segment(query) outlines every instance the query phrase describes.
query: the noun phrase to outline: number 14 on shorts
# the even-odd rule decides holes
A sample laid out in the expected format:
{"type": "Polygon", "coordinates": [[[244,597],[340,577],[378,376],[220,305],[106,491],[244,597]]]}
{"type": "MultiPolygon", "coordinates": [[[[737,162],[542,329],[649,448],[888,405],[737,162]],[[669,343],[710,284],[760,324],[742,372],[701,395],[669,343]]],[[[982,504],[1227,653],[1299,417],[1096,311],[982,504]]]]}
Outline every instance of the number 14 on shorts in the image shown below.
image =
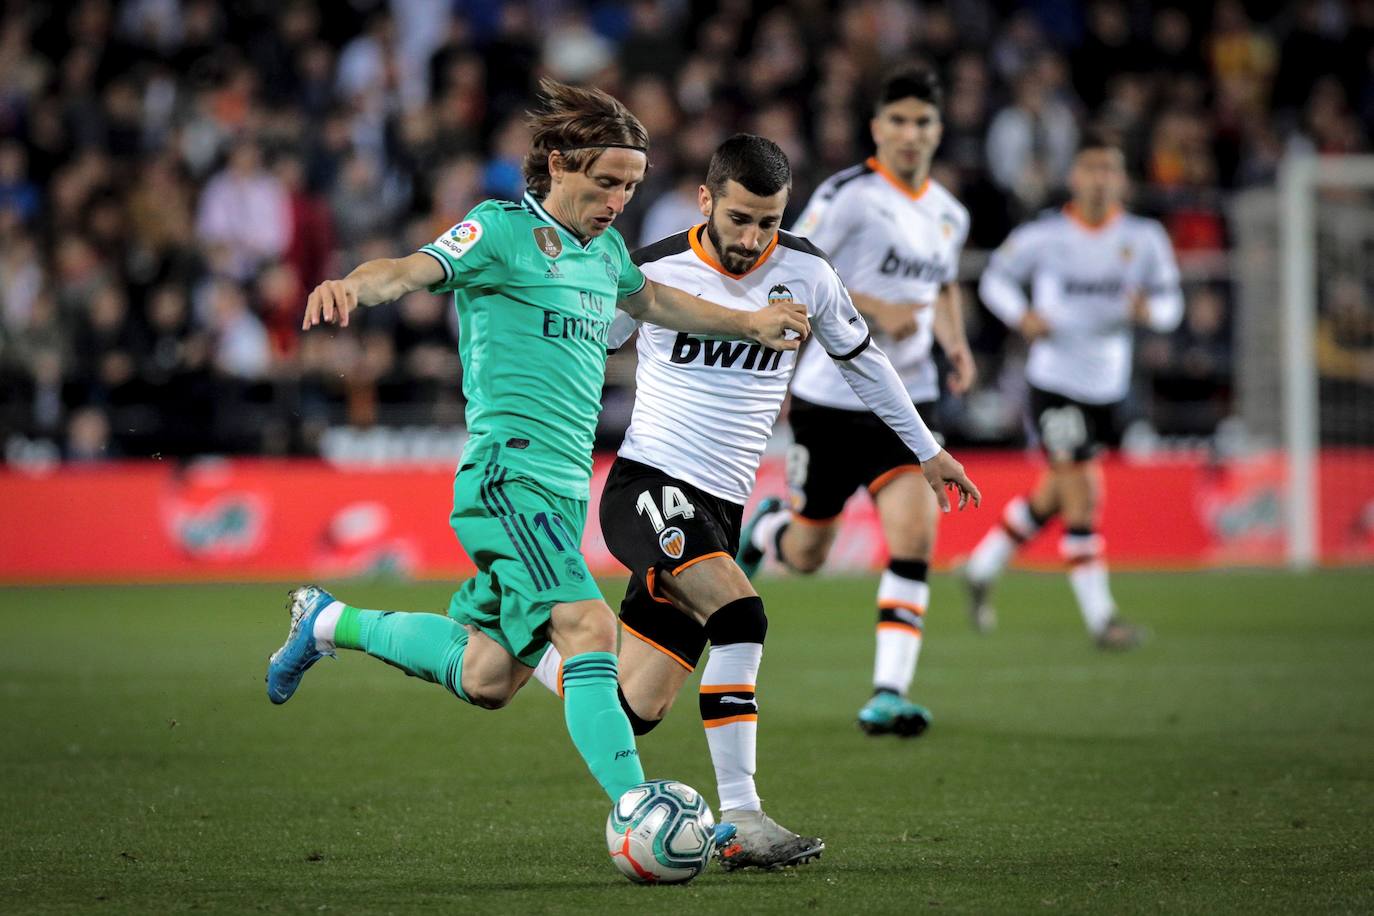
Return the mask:
{"type": "Polygon", "coordinates": [[[646,516],[658,537],[660,547],[666,555],[675,559],[682,558],[686,544],[685,534],[679,527],[667,525],[674,518],[693,519],[696,509],[677,486],[666,485],[660,488],[660,500],[655,500],[653,490],[643,490],[636,499],[636,510],[639,515],[646,516]]]}

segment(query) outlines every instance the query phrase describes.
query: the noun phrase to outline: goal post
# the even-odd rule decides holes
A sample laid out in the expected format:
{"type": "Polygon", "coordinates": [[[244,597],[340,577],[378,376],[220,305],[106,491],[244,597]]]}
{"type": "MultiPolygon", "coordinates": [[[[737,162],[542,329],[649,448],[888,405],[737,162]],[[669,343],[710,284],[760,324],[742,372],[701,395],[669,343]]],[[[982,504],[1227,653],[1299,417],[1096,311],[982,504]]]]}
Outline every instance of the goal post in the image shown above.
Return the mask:
{"type": "Polygon", "coordinates": [[[1287,562],[1293,569],[1311,569],[1321,560],[1323,409],[1350,409],[1353,424],[1374,422],[1374,412],[1366,417],[1360,413],[1361,405],[1323,405],[1320,395],[1317,339],[1322,273],[1329,258],[1321,257],[1324,238],[1337,249],[1334,256],[1340,259],[1342,245],[1347,247],[1357,268],[1366,272],[1359,280],[1368,289],[1369,273],[1363,257],[1374,243],[1374,213],[1357,195],[1374,193],[1374,156],[1325,156],[1290,154],[1281,165],[1278,184],[1279,213],[1281,342],[1279,349],[1282,435],[1286,473],[1287,562]],[[1327,208],[1320,196],[1330,191],[1356,194],[1354,206],[1344,199],[1327,208]]]}

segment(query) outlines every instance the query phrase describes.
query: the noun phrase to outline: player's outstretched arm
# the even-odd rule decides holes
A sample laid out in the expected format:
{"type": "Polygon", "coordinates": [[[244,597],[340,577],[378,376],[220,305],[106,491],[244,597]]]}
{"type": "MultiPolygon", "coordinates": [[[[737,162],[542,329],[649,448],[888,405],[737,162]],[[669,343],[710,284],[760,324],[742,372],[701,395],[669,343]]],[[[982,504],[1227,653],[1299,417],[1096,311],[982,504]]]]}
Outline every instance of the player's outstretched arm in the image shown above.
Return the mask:
{"type": "Polygon", "coordinates": [[[401,259],[375,259],[361,264],[342,279],[325,281],[315,288],[308,297],[302,329],[307,330],[320,323],[335,323],[347,327],[350,311],[359,306],[369,306],[394,300],[410,292],[432,286],[444,279],[444,267],[432,256],[421,251],[401,259]]]}
{"type": "Polygon", "coordinates": [[[753,312],[731,309],[691,295],[678,289],[648,280],[640,291],[619,301],[618,307],[636,319],[674,330],[753,340],[775,350],[796,350],[811,330],[804,306],[786,299],[753,312]]]}

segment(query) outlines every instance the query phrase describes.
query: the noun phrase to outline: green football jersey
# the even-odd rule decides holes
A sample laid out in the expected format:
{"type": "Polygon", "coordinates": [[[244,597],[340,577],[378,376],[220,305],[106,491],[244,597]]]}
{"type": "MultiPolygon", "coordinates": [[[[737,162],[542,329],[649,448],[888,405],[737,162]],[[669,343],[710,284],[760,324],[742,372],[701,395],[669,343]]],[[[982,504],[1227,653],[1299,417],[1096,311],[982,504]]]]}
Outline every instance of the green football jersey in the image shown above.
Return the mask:
{"type": "Polygon", "coordinates": [[[554,218],[528,193],[520,203],[488,200],[474,208],[463,221],[420,250],[438,259],[446,276],[430,292],[453,292],[459,319],[459,344],[469,437],[463,461],[472,462],[499,445],[502,463],[559,494],[588,500],[593,443],[604,380],[608,334],[618,300],[642,290],[646,278],[632,262],[622,237],[612,228],[585,244],[554,218]]]}

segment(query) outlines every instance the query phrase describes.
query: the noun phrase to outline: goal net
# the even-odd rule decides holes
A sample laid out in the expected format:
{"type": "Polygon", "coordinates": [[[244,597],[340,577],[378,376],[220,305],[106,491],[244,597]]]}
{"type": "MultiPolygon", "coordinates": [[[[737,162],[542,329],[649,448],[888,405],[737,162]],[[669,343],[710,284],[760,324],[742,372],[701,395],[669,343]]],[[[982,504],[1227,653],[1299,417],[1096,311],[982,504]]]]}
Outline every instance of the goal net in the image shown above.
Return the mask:
{"type": "Polygon", "coordinates": [[[1297,568],[1374,561],[1374,156],[1291,156],[1283,164],[1277,191],[1240,194],[1234,205],[1236,275],[1241,306],[1237,324],[1237,409],[1249,434],[1276,446],[1284,469],[1282,529],[1288,563],[1297,568]]]}

